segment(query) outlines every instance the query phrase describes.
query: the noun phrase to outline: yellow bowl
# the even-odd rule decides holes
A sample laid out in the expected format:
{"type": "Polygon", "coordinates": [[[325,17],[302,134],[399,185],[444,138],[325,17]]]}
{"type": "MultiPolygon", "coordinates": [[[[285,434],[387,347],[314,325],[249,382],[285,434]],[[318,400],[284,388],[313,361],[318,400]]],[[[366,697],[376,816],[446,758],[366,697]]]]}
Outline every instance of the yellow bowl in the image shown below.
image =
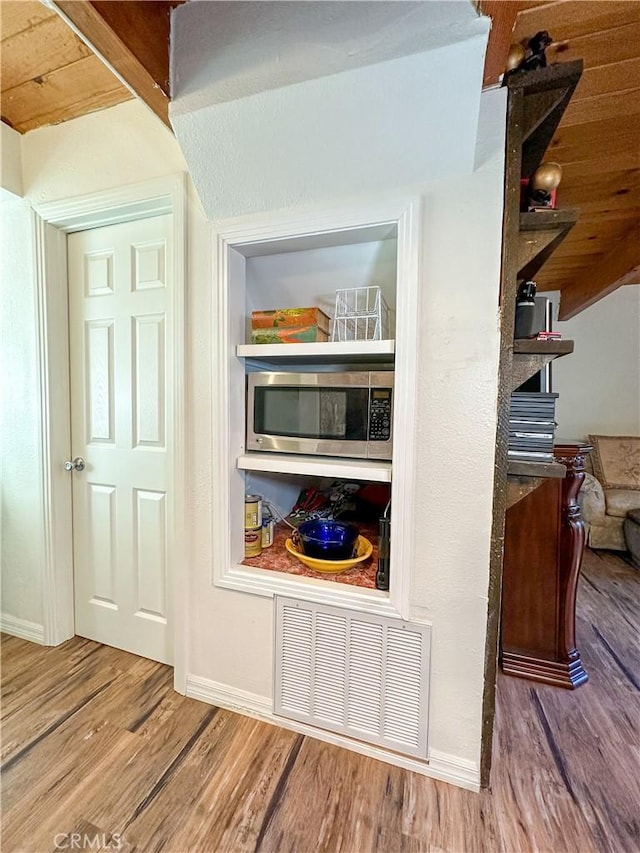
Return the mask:
{"type": "Polygon", "coordinates": [[[299,552],[296,548],[291,539],[287,539],[285,543],[286,550],[292,555],[309,568],[317,572],[332,573],[338,573],[347,570],[371,557],[373,549],[372,543],[363,536],[359,536],[357,540],[357,547],[356,556],[350,559],[336,561],[313,558],[299,552]]]}

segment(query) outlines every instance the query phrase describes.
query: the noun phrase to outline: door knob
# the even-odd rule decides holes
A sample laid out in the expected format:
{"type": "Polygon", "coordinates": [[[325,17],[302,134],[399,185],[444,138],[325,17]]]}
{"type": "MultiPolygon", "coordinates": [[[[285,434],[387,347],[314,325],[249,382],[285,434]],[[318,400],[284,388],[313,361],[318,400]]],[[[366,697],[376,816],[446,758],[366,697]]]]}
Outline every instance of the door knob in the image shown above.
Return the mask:
{"type": "Polygon", "coordinates": [[[85,462],[83,458],[78,456],[74,459],[65,461],[64,465],[64,469],[69,472],[74,470],[79,471],[84,470],[85,466],[85,462]]]}

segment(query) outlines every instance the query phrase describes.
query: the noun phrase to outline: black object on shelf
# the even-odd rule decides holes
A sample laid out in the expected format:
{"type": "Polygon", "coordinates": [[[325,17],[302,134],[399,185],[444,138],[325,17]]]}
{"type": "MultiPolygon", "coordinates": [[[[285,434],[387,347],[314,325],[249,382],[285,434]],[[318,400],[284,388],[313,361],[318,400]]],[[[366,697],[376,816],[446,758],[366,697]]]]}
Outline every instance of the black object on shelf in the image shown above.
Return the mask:
{"type": "Polygon", "coordinates": [[[505,72],[502,85],[505,85],[507,80],[510,76],[547,67],[546,49],[554,42],[548,31],[539,31],[532,37],[528,41],[526,50],[519,44],[512,45],[509,55],[507,72],[505,72]]]}
{"type": "Polygon", "coordinates": [[[388,513],[390,504],[388,504],[383,517],[379,518],[379,542],[378,565],[375,581],[377,590],[389,590],[390,561],[390,546],[391,522],[388,513]]]}
{"type": "Polygon", "coordinates": [[[536,285],[534,281],[527,281],[520,284],[517,295],[516,302],[515,327],[514,337],[517,339],[530,337],[538,333],[535,328],[536,316],[536,305],[535,301],[536,285]]]}

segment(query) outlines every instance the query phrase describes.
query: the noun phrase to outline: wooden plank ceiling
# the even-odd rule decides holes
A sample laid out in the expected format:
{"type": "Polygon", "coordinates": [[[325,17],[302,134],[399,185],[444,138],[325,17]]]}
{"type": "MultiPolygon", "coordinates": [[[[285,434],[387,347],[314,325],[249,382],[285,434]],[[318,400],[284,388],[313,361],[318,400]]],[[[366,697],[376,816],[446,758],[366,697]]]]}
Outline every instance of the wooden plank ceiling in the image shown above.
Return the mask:
{"type": "Polygon", "coordinates": [[[4,0],[0,4],[1,39],[0,46],[1,89],[1,120],[21,133],[50,124],[55,124],[129,100],[134,96],[72,31],[56,12],[34,0],[4,0]]]}
{"type": "MultiPolygon", "coordinates": [[[[640,281],[640,0],[607,1],[599,0],[480,0],[480,9],[494,18],[485,71],[485,84],[495,83],[503,69],[510,42],[521,41],[546,28],[554,40],[547,53],[550,63],[582,58],[586,69],[550,146],[546,159],[558,161],[565,170],[558,194],[558,206],[580,208],[578,224],[537,276],[538,290],[562,290],[561,318],[569,318],[622,284],[640,281]]],[[[0,0],[1,119],[21,133],[49,124],[57,123],[128,100],[134,91],[168,125],[168,50],[170,9],[184,0],[53,0],[61,16],[36,0],[0,0]],[[116,70],[129,87],[124,87],[108,66],[116,70]],[[71,23],[83,36],[82,42],[65,22],[71,23]]]]}
{"type": "Polygon", "coordinates": [[[554,41],[546,53],[549,63],[583,59],[585,70],[544,159],[561,163],[564,173],[558,192],[558,207],[578,207],[580,214],[577,225],[537,275],[538,291],[561,290],[560,319],[568,319],[623,284],[640,283],[640,1],[609,2],[581,0],[539,0],[535,2],[482,2],[481,9],[495,19],[485,69],[485,84],[495,83],[503,68],[509,43],[525,41],[540,30],[547,30],[554,41]]]}
{"type": "Polygon", "coordinates": [[[21,133],[40,127],[61,122],[129,100],[135,91],[167,125],[170,9],[184,0],[129,0],[125,2],[76,0],[55,2],[60,13],[34,0],[0,0],[0,91],[2,120],[21,133]],[[83,35],[83,42],[70,27],[69,22],[83,35]],[[128,86],[123,85],[111,69],[115,69],[128,86]]]}

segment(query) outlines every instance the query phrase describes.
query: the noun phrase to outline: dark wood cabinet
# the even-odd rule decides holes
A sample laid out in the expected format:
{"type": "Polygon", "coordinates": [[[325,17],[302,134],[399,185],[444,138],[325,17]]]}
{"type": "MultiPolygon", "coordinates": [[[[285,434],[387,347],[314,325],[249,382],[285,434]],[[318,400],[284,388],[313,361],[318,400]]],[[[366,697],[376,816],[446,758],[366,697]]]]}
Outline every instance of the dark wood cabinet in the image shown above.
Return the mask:
{"type": "Polygon", "coordinates": [[[555,445],[554,452],[556,462],[566,466],[567,472],[565,479],[550,479],[509,508],[506,515],[503,580],[501,657],[503,671],[509,674],[568,688],[574,688],[588,680],[575,641],[575,607],[577,586],[584,547],[585,533],[577,498],[583,480],[586,453],[591,449],[588,445],[576,443],[555,445]]]}

